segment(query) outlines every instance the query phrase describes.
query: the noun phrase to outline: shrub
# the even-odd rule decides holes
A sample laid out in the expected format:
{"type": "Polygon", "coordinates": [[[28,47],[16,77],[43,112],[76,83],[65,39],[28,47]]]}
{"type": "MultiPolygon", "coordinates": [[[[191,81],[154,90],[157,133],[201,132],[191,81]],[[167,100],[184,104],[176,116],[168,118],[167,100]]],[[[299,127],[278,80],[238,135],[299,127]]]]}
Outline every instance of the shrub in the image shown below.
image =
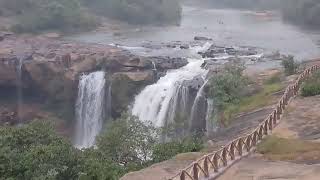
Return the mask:
{"type": "Polygon", "coordinates": [[[298,65],[294,60],[294,57],[293,56],[289,56],[283,60],[282,61],[282,65],[284,68],[285,74],[287,75],[291,75],[296,74],[299,67],[299,63],[298,65]]]}
{"type": "Polygon", "coordinates": [[[301,95],[305,97],[319,95],[320,93],[320,71],[319,71],[315,73],[304,83],[303,83],[301,91],[301,95]]]}
{"type": "Polygon", "coordinates": [[[313,84],[307,83],[305,84],[304,84],[301,91],[301,95],[305,97],[309,96],[313,96],[318,95],[320,94],[320,84],[313,84]]]}
{"type": "Polygon", "coordinates": [[[236,64],[231,64],[226,66],[223,72],[217,74],[210,78],[208,86],[209,90],[208,94],[210,98],[214,99],[216,106],[223,108],[227,105],[229,104],[233,104],[239,102],[240,99],[242,94],[245,94],[246,88],[247,83],[248,85],[248,80],[243,74],[244,69],[244,65],[235,63],[236,64]]]}
{"type": "Polygon", "coordinates": [[[156,163],[164,161],[169,159],[173,157],[178,154],[182,153],[191,152],[196,152],[200,151],[203,147],[203,142],[201,139],[193,137],[184,138],[184,139],[180,141],[179,140],[175,140],[171,142],[156,144],[153,149],[153,152],[152,157],[153,163],[156,163]]]}

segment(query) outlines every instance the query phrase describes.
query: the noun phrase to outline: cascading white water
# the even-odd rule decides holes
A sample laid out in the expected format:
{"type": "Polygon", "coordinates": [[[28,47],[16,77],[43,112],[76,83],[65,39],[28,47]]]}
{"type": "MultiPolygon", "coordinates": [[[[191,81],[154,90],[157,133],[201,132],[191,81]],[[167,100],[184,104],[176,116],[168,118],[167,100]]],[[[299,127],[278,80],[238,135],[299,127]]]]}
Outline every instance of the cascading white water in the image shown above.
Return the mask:
{"type": "MultiPolygon", "coordinates": [[[[164,126],[166,122],[165,121],[171,120],[175,113],[177,100],[178,95],[181,88],[182,83],[186,80],[192,80],[194,77],[205,74],[207,71],[201,68],[204,61],[200,59],[189,59],[189,63],[185,66],[179,69],[173,70],[168,72],[165,76],[160,78],[157,83],[148,86],[136,97],[133,105],[132,114],[138,117],[142,121],[151,121],[155,126],[160,127],[164,126]]],[[[186,96],[189,94],[185,88],[181,93],[186,96]]]]}
{"type": "Polygon", "coordinates": [[[200,57],[198,58],[188,58],[189,63],[185,66],[179,69],[168,71],[166,75],[160,78],[157,83],[147,86],[140,94],[136,96],[133,106],[132,110],[132,114],[138,117],[142,121],[150,121],[157,127],[162,127],[167,124],[173,122],[176,115],[176,111],[179,111],[179,113],[187,113],[185,112],[191,109],[186,109],[189,103],[189,89],[183,85],[184,81],[192,80],[197,76],[201,76],[205,75],[208,71],[200,67],[204,61],[197,53],[201,51],[204,51],[210,47],[213,44],[208,42],[201,46],[190,47],[190,51],[191,57],[200,57]]]}
{"type": "Polygon", "coordinates": [[[78,96],[76,104],[76,127],[75,146],[78,148],[88,148],[94,145],[95,141],[95,138],[101,130],[104,118],[104,114],[105,84],[106,84],[105,73],[101,71],[97,71],[99,72],[94,72],[87,75],[82,75],[80,78],[78,88],[78,96]]]}

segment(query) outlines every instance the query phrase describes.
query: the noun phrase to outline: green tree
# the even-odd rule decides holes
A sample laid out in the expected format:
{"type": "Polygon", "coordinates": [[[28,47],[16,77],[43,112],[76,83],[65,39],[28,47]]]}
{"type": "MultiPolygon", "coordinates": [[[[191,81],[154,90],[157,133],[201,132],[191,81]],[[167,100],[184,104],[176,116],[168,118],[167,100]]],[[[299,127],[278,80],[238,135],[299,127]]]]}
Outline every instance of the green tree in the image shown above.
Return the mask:
{"type": "Polygon", "coordinates": [[[156,141],[157,137],[157,133],[155,128],[151,125],[147,125],[136,118],[125,113],[122,117],[116,120],[107,126],[105,130],[97,139],[97,146],[101,152],[103,152],[106,156],[111,158],[115,163],[121,164],[126,168],[135,170],[145,166],[149,161],[150,157],[152,153],[152,148],[156,141]]]}
{"type": "Polygon", "coordinates": [[[214,99],[215,103],[216,106],[223,109],[226,105],[231,104],[237,103],[240,99],[243,94],[245,94],[246,86],[248,84],[248,80],[244,75],[243,77],[243,72],[245,68],[243,64],[235,63],[233,63],[226,66],[223,71],[219,73],[212,76],[209,80],[209,89],[208,94],[210,98],[214,99]]]}
{"type": "Polygon", "coordinates": [[[291,75],[296,74],[299,67],[299,64],[294,61],[294,57],[293,56],[289,56],[283,60],[282,61],[282,65],[284,69],[286,75],[291,75]]]}
{"type": "Polygon", "coordinates": [[[72,147],[72,145],[60,137],[56,136],[51,126],[47,123],[41,121],[37,121],[28,125],[24,125],[21,127],[0,127],[0,173],[3,179],[75,179],[78,175],[78,166],[80,163],[78,157],[79,152],[72,147]]]}

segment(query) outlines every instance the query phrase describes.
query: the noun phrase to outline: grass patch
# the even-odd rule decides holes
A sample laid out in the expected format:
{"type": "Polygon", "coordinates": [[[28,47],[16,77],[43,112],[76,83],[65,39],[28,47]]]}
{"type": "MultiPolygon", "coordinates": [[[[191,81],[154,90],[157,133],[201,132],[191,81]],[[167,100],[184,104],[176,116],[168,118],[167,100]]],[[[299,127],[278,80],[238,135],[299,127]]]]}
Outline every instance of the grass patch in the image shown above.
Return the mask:
{"type": "Polygon", "coordinates": [[[272,135],[273,136],[269,136],[262,141],[257,147],[257,151],[262,154],[267,158],[271,160],[294,161],[311,161],[320,160],[320,143],[310,142],[311,141],[306,141],[295,139],[290,139],[282,138],[272,135]]]}
{"type": "Polygon", "coordinates": [[[283,85],[279,82],[275,83],[269,84],[264,84],[262,90],[259,92],[251,96],[241,98],[239,103],[235,104],[231,104],[226,107],[224,113],[226,122],[230,121],[233,118],[239,113],[248,112],[253,110],[259,108],[272,104],[275,97],[274,98],[273,94],[283,89],[283,85]]]}

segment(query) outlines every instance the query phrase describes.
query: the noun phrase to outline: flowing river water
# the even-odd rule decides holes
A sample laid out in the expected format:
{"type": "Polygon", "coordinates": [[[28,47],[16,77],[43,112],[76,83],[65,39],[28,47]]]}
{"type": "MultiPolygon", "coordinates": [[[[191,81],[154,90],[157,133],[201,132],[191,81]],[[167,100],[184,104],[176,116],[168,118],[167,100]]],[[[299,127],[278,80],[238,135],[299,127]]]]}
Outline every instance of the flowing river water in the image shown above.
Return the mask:
{"type": "Polygon", "coordinates": [[[223,46],[241,46],[245,45],[258,47],[273,51],[279,51],[285,54],[291,54],[295,56],[299,59],[307,59],[316,57],[320,55],[319,45],[320,35],[319,33],[303,30],[295,26],[288,24],[281,20],[280,16],[275,13],[271,18],[264,18],[259,16],[255,16],[254,12],[229,9],[215,9],[191,7],[184,6],[183,11],[181,25],[179,26],[160,27],[144,26],[125,26],[119,29],[115,37],[114,31],[105,31],[81,34],[69,38],[80,41],[107,44],[119,44],[131,47],[138,47],[145,43],[158,43],[176,41],[180,41],[184,42],[193,40],[194,36],[203,36],[212,38],[214,43],[223,46]]]}

